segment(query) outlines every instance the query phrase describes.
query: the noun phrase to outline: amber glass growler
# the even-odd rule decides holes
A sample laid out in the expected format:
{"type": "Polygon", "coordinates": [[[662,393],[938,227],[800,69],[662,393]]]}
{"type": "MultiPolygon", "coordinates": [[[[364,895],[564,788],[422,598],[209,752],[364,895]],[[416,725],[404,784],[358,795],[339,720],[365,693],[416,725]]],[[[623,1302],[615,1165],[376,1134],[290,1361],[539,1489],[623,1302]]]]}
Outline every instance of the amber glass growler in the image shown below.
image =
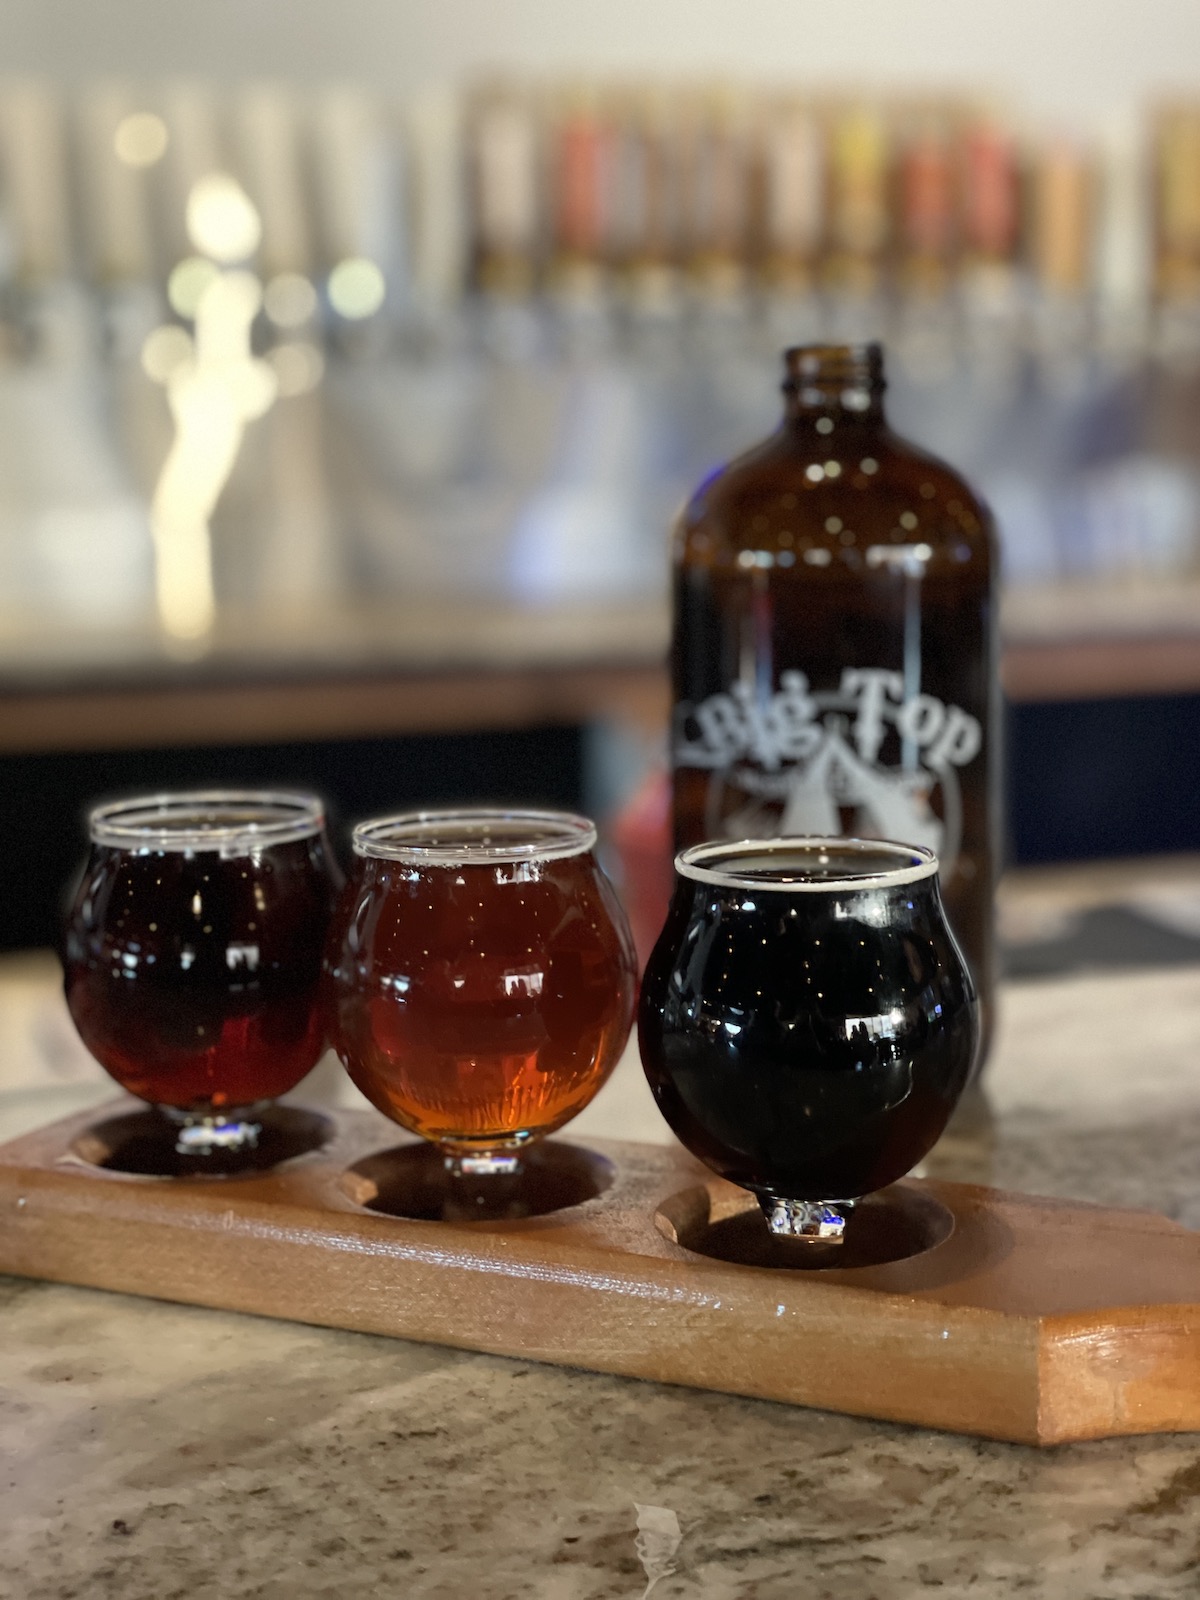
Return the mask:
{"type": "Polygon", "coordinates": [[[975,978],[987,1033],[993,987],[993,904],[999,725],[995,665],[996,539],[990,514],[956,472],[891,432],[884,417],[883,349],[868,345],[797,347],[785,352],[785,415],[775,434],[703,482],[686,507],[675,531],[672,770],[676,850],[707,840],[809,835],[889,839],[936,851],[947,914],[975,978]]]}

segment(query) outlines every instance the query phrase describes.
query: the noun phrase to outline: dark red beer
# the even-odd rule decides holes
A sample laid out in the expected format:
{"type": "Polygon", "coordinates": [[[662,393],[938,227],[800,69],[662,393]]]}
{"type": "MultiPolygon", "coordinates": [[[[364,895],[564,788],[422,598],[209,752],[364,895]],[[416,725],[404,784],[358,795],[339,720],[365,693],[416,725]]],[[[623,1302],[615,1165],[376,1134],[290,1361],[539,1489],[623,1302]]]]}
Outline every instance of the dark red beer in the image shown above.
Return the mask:
{"type": "Polygon", "coordinates": [[[202,1150],[206,1137],[236,1145],[239,1112],[281,1096],[307,1074],[321,1054],[324,1041],[318,999],[321,953],[336,885],[320,803],[310,797],[254,793],[198,793],[153,797],[101,807],[91,815],[92,852],[66,923],[65,996],[79,1035],[99,1062],[128,1092],[203,1130],[190,1142],[202,1150]]]}

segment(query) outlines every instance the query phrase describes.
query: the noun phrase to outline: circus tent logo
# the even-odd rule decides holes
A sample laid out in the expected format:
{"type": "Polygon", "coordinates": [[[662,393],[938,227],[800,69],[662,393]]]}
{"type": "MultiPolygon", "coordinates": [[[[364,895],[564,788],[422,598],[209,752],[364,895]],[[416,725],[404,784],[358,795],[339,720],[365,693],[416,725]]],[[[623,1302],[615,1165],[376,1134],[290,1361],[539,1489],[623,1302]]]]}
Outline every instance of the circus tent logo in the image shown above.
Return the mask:
{"type": "Polygon", "coordinates": [[[940,855],[944,873],[951,872],[961,843],[962,807],[957,771],[974,759],[983,745],[980,719],[930,694],[907,691],[902,673],[872,668],[845,668],[837,690],[812,690],[803,672],[784,671],[776,691],[761,694],[753,683],[739,682],[697,704],[677,707],[674,764],[710,769],[706,822],[708,837],[761,837],[785,834],[855,835],[891,839],[932,848],[940,855]]]}

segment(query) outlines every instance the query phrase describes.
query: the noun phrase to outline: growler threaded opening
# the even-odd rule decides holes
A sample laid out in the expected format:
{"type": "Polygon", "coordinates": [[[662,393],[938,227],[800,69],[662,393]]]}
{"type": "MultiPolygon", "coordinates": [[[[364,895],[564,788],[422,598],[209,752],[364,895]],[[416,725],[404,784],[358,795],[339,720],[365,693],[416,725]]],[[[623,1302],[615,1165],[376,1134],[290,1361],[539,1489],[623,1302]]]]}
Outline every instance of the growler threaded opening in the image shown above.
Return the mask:
{"type": "Polygon", "coordinates": [[[837,409],[863,413],[878,403],[885,387],[883,348],[878,341],[860,344],[795,346],[784,351],[785,376],[782,388],[794,405],[813,409],[837,409]]]}

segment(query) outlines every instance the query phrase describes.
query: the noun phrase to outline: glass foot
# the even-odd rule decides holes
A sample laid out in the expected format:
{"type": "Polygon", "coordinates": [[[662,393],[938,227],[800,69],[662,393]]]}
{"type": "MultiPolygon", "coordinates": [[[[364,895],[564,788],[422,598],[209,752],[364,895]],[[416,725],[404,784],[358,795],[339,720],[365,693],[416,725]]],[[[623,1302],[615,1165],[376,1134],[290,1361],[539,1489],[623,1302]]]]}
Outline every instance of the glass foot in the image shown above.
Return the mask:
{"type": "Polygon", "coordinates": [[[445,1158],[445,1168],[452,1176],[461,1178],[487,1176],[516,1176],[522,1171],[522,1163],[519,1155],[514,1152],[500,1151],[485,1151],[473,1154],[447,1154],[445,1158]]]}
{"type": "Polygon", "coordinates": [[[793,1201],[770,1196],[759,1196],[759,1203],[771,1233],[775,1235],[838,1245],[842,1242],[846,1225],[845,1211],[851,1208],[851,1202],[793,1201]]]}
{"type": "Polygon", "coordinates": [[[256,1149],[263,1125],[253,1118],[254,1108],[231,1110],[227,1112],[197,1113],[170,1107],[161,1107],[162,1112],[176,1128],[175,1152],[180,1155],[204,1158],[217,1154],[256,1149]]]}

